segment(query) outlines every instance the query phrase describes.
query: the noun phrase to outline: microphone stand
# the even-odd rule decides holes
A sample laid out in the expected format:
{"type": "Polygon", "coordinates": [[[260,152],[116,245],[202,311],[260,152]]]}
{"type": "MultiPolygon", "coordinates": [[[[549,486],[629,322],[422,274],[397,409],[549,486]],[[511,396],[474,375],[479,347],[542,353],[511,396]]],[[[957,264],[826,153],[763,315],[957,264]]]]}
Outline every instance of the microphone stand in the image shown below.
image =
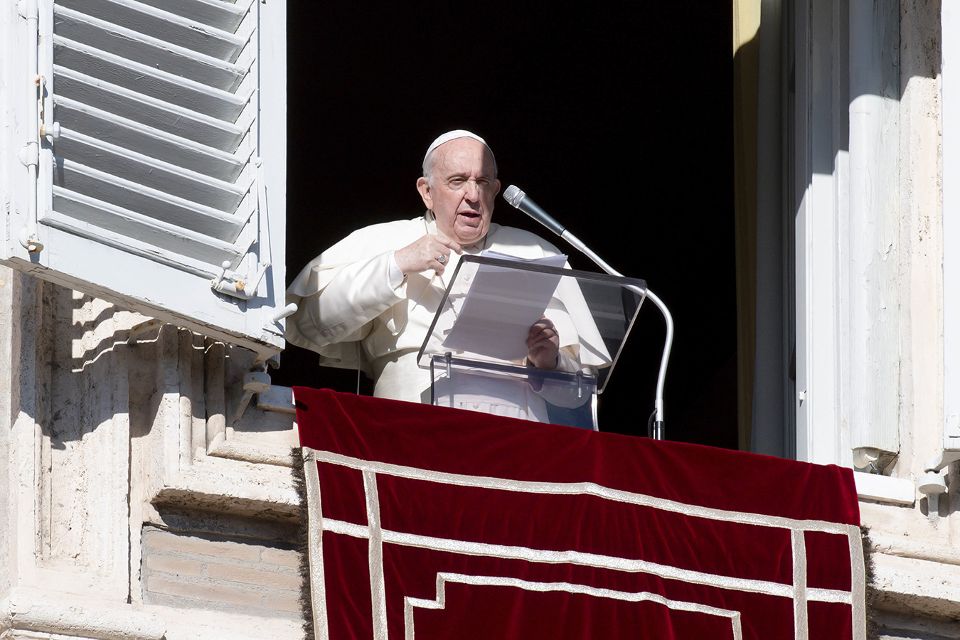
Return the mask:
{"type": "MultiPolygon", "coordinates": [[[[666,327],[666,335],[657,382],[655,404],[655,418],[651,438],[658,440],[663,440],[665,435],[663,391],[667,367],[673,340],[674,328],[672,316],[664,303],[649,288],[644,291],[633,285],[625,285],[630,289],[648,298],[656,305],[663,315],[666,327]]],[[[606,273],[620,277],[624,276],[604,261],[594,252],[565,228],[559,236],[573,246],[589,258],[606,273]]]]}
{"type": "MultiPolygon", "coordinates": [[[[511,205],[538,221],[588,257],[606,273],[620,277],[624,277],[604,261],[586,245],[526,196],[525,192],[511,184],[503,193],[504,199],[511,205]]],[[[666,335],[656,389],[655,408],[651,417],[655,418],[652,430],[650,428],[648,419],[648,434],[654,439],[660,440],[664,439],[663,390],[668,362],[672,345],[674,329],[672,317],[664,303],[649,289],[644,290],[632,285],[625,285],[631,290],[649,299],[656,305],[663,315],[666,327],[666,335]]]]}

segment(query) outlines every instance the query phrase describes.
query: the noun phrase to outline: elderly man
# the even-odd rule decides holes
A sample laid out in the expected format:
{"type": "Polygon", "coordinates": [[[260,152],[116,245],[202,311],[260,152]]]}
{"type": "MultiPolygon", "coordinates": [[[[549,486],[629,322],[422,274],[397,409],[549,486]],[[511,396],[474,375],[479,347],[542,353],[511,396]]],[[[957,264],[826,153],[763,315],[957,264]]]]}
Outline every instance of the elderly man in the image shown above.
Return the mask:
{"type": "MultiPolygon", "coordinates": [[[[354,232],[309,263],[288,288],[289,299],[298,303],[299,311],[287,321],[287,340],[320,353],[322,365],[362,369],[375,380],[375,396],[419,402],[430,402],[430,371],[417,366],[417,355],[461,254],[476,254],[487,249],[523,258],[536,258],[559,254],[555,247],[529,232],[492,223],[491,219],[500,184],[493,152],[482,138],[462,129],[440,135],[428,148],[423,161],[423,175],[415,183],[427,211],[419,218],[373,225],[354,232]]],[[[578,334],[559,304],[559,315],[551,321],[551,313],[529,327],[527,363],[541,369],[580,370],[578,334]],[[558,331],[557,325],[571,328],[558,331]]],[[[543,421],[547,421],[543,400],[525,383],[514,388],[481,392],[482,400],[463,407],[543,421]],[[511,396],[491,400],[490,394],[511,396]]]]}

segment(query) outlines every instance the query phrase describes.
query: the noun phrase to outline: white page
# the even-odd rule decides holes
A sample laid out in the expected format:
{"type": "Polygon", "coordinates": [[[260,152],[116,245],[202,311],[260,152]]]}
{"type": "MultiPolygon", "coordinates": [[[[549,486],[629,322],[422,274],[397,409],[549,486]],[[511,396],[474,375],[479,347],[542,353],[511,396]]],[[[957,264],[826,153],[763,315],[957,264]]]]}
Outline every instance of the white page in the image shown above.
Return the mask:
{"type": "MultiPolygon", "coordinates": [[[[527,354],[526,341],[530,326],[543,316],[562,276],[481,264],[478,269],[452,327],[443,342],[443,348],[453,351],[462,351],[506,361],[521,361],[527,354]]],[[[563,267],[567,259],[565,254],[536,259],[524,259],[492,251],[484,251],[482,256],[553,267],[563,267]]]]}

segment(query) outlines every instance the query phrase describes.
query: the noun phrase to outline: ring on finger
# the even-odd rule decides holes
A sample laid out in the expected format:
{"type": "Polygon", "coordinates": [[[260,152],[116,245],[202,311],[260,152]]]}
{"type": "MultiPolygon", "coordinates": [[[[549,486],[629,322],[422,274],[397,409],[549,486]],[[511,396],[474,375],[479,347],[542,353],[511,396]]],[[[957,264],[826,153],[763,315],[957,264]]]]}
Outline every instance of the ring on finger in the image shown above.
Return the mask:
{"type": "Polygon", "coordinates": [[[447,260],[446,256],[445,256],[441,254],[436,258],[437,262],[441,264],[441,265],[445,264],[447,260]]]}

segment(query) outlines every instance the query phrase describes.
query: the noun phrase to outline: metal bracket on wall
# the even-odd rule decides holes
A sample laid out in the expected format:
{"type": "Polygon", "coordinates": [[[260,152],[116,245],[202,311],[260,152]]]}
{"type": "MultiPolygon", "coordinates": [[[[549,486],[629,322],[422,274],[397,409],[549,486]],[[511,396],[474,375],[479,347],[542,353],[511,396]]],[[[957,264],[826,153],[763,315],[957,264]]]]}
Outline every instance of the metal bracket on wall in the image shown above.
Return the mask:
{"type": "Polygon", "coordinates": [[[243,382],[243,393],[238,403],[227,424],[232,428],[243,415],[250,402],[254,395],[265,392],[271,385],[271,379],[269,375],[266,371],[251,371],[244,375],[243,382]]]}

